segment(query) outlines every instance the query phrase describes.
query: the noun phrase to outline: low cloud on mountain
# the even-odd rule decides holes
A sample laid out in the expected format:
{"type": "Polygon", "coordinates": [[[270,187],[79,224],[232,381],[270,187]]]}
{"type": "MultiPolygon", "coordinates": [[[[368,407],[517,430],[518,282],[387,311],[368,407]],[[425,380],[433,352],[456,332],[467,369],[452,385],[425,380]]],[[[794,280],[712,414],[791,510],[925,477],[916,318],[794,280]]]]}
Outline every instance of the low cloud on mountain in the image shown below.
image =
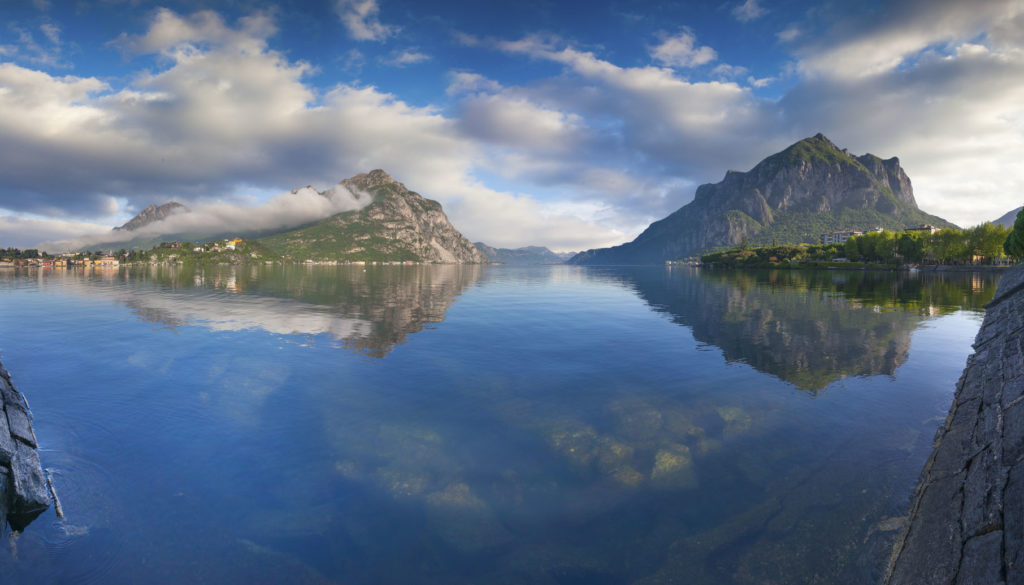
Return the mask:
{"type": "Polygon", "coordinates": [[[339,183],[321,194],[309,186],[280,195],[258,205],[246,205],[241,203],[217,201],[200,201],[188,206],[191,211],[174,213],[163,220],[154,222],[132,231],[112,231],[75,238],[44,243],[41,247],[52,252],[110,245],[138,238],[157,238],[164,235],[191,234],[217,235],[273,231],[303,225],[341,212],[357,210],[369,204],[373,200],[367,193],[353,193],[339,183]]]}

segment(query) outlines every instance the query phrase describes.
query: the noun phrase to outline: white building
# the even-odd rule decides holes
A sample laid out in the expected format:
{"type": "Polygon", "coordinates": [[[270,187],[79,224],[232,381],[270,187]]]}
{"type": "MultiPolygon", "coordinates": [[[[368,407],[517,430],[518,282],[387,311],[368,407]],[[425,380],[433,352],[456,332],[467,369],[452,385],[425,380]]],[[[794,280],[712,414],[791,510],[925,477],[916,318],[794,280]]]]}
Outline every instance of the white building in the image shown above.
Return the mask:
{"type": "Polygon", "coordinates": [[[845,243],[850,237],[862,235],[865,233],[861,231],[851,230],[841,230],[823,234],[821,236],[821,243],[824,245],[845,243]]]}

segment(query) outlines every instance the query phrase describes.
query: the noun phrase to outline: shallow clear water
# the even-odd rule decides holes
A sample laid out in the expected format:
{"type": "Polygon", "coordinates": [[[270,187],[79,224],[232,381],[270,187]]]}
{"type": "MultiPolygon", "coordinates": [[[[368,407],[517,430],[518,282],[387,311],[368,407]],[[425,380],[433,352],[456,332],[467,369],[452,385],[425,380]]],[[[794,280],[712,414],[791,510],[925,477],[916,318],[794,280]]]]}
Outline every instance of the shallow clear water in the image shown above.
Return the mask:
{"type": "Polygon", "coordinates": [[[877,579],[893,534],[878,523],[903,513],[936,429],[944,416],[996,280],[986,276],[834,272],[700,272],[678,268],[588,269],[572,267],[223,267],[194,270],[159,268],[51,272],[0,270],[0,357],[33,408],[42,464],[51,470],[67,517],[59,521],[51,508],[0,551],[6,582],[19,583],[623,583],[868,583],[877,579]]]}

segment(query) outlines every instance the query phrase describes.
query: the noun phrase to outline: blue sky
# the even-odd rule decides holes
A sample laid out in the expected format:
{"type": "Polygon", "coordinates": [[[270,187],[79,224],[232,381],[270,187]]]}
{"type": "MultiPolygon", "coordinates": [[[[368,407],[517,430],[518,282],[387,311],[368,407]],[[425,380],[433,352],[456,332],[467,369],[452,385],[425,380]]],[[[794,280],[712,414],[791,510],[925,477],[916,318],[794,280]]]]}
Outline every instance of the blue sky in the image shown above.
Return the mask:
{"type": "Polygon", "coordinates": [[[282,195],[307,184],[322,189],[359,172],[381,167],[412,189],[441,202],[455,226],[472,239],[497,246],[545,245],[560,251],[619,244],[691,200],[698,184],[719,181],[728,169],[747,170],[766,156],[818,131],[857,154],[900,156],[922,208],[964,226],[995,218],[1022,203],[1024,160],[1024,1],[811,2],[756,0],[724,2],[460,2],[381,0],[210,2],[0,0],[0,245],[26,246],[108,231],[148,205],[172,199],[246,222],[250,215],[298,222],[329,211],[282,195]]]}

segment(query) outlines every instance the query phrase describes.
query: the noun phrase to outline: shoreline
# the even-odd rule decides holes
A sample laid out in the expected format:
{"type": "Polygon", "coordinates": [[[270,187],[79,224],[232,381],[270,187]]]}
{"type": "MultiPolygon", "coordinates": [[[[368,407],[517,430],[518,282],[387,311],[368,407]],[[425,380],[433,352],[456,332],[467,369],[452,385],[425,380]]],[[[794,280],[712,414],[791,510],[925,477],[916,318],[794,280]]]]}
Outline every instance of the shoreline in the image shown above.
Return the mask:
{"type": "Polygon", "coordinates": [[[987,305],[984,320],[973,345],[975,353],[969,356],[944,425],[937,433],[932,452],[923,469],[911,501],[907,522],[893,547],[884,581],[885,585],[987,583],[1024,583],[1024,347],[1020,333],[1024,330],[1024,266],[1018,266],[1003,276],[992,301],[987,305]]]}
{"type": "Polygon", "coordinates": [[[681,266],[688,266],[705,269],[720,270],[785,270],[818,271],[838,270],[857,271],[910,272],[980,272],[1003,273],[1018,266],[1016,265],[874,265],[831,263],[826,266],[818,265],[814,266],[792,265],[788,264],[745,266],[730,266],[678,263],[666,263],[668,267],[681,266]]]}

